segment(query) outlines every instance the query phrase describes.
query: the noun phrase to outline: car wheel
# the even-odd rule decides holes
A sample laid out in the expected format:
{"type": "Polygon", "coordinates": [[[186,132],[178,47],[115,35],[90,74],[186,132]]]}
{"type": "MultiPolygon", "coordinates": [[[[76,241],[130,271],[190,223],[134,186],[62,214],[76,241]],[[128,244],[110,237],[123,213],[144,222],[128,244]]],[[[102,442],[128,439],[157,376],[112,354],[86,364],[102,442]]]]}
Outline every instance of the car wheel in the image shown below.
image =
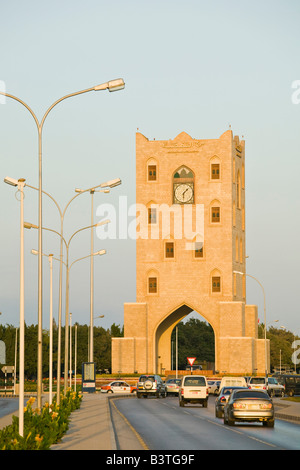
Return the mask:
{"type": "Polygon", "coordinates": [[[208,401],[206,399],[203,403],[203,407],[206,408],[207,408],[208,401]]]}
{"type": "Polygon", "coordinates": [[[217,409],[216,408],[215,415],[217,418],[222,418],[222,412],[217,409]]]}
{"type": "Polygon", "coordinates": [[[284,391],[281,391],[280,394],[281,397],[284,397],[285,395],[284,391]]]}
{"type": "Polygon", "coordinates": [[[273,419],[263,422],[263,425],[267,427],[273,428],[275,423],[274,419],[273,419]]]}
{"type": "Polygon", "coordinates": [[[184,401],[183,400],[179,400],[179,403],[180,407],[184,407],[184,401]]]}
{"type": "Polygon", "coordinates": [[[139,400],[141,398],[141,394],[139,393],[136,394],[136,395],[139,400]]]}

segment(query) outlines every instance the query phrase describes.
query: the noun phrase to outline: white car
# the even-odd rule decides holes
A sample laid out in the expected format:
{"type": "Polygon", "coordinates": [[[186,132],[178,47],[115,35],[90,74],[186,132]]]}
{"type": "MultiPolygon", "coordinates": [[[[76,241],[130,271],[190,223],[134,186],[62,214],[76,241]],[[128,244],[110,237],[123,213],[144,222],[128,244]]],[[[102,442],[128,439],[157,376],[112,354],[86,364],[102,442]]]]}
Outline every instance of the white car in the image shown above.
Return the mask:
{"type": "Polygon", "coordinates": [[[221,382],[220,380],[218,381],[213,380],[209,380],[207,381],[208,385],[209,394],[213,394],[214,395],[218,394],[219,388],[221,382]]]}
{"type": "Polygon", "coordinates": [[[179,404],[182,408],[186,403],[202,403],[203,407],[207,407],[208,397],[208,386],[207,381],[205,376],[191,375],[183,376],[178,395],[179,397],[179,404]]]}
{"type": "Polygon", "coordinates": [[[276,396],[284,396],[284,389],[283,385],[279,384],[276,378],[274,377],[270,377],[266,378],[265,376],[257,377],[258,376],[254,377],[251,377],[248,385],[250,389],[262,389],[268,392],[268,393],[271,397],[276,396]]]}
{"type": "Polygon", "coordinates": [[[101,386],[101,393],[135,393],[136,391],[136,386],[129,385],[127,382],[117,380],[108,384],[101,386]]]}

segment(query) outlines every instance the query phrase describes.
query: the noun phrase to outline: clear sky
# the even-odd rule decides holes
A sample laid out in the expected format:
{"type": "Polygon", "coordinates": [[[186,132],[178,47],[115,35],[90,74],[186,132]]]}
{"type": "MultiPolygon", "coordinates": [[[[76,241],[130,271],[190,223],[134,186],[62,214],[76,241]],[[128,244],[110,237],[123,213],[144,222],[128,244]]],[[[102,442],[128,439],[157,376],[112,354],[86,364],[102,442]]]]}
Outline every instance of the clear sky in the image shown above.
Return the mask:
{"type": "MultiPolygon", "coordinates": [[[[299,267],[300,209],[299,182],[300,104],[292,100],[294,82],[300,79],[299,45],[300,41],[300,5],[298,0],[277,1],[203,0],[117,0],[110,2],[100,0],[2,1],[0,36],[0,84],[10,93],[24,100],[40,118],[51,104],[62,96],[119,77],[125,78],[126,89],[117,93],[93,92],[64,101],[49,114],[43,131],[43,187],[64,207],[74,194],[74,187],[87,188],[118,176],[124,183],[107,194],[95,194],[95,206],[106,201],[118,207],[119,196],[128,196],[128,205],[135,203],[135,134],[137,129],[149,139],[173,139],[183,130],[196,139],[217,138],[231,126],[234,135],[244,136],[246,143],[246,232],[247,272],[258,278],[265,288],[268,324],[278,319],[280,324],[300,335],[299,310],[299,267]]],[[[3,183],[4,177],[23,178],[33,186],[38,186],[37,132],[33,119],[25,108],[11,99],[0,103],[1,138],[0,143],[0,300],[1,322],[18,326],[19,320],[19,204],[15,197],[15,189],[3,183]]],[[[94,322],[107,328],[113,323],[123,325],[123,302],[135,302],[135,243],[131,240],[100,240],[95,237],[95,250],[105,248],[108,254],[95,260],[95,316],[104,314],[105,318],[94,322]]],[[[74,320],[82,324],[89,322],[89,260],[84,260],[71,267],[70,308],[74,320]]],[[[38,248],[38,232],[25,231],[25,319],[27,324],[37,323],[37,258],[29,252],[38,248]]],[[[85,193],[69,206],[65,220],[65,234],[68,239],[74,231],[90,223],[90,195],[85,193]]],[[[89,235],[87,231],[75,237],[70,248],[70,261],[90,253],[89,235]]],[[[51,200],[43,200],[43,225],[59,231],[60,222],[57,210],[51,200]]],[[[259,317],[263,321],[263,295],[258,283],[247,278],[247,303],[259,305],[259,317]]],[[[25,200],[25,220],[38,224],[37,192],[27,188],[25,200]]],[[[44,328],[48,328],[49,280],[48,261],[44,258],[44,328]]],[[[59,256],[59,240],[54,234],[43,233],[43,251],[59,256]]],[[[58,287],[58,263],[54,267],[54,315],[57,321],[58,287]]]]}

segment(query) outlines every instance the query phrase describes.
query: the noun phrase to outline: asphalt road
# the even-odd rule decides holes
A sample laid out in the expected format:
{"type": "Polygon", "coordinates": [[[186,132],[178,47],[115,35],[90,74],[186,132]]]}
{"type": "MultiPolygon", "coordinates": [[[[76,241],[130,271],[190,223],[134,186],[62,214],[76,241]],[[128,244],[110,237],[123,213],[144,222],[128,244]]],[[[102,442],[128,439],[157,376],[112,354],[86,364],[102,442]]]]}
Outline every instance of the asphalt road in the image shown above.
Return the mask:
{"type": "MultiPolygon", "coordinates": [[[[300,425],[290,423],[276,419],[274,428],[263,427],[261,423],[241,423],[231,427],[223,425],[223,419],[215,418],[214,397],[209,397],[208,408],[203,408],[199,405],[187,405],[183,408],[179,407],[177,396],[158,399],[148,397],[147,399],[125,398],[113,401],[122,415],[127,419],[131,426],[139,435],[149,450],[284,450],[300,450],[300,425]]],[[[120,450],[122,450],[122,440],[120,440],[120,450]]],[[[118,426],[115,430],[118,434],[118,426]]]]}
{"type": "Polygon", "coordinates": [[[4,417],[4,416],[14,412],[18,410],[19,408],[19,399],[17,398],[0,398],[0,418],[4,417]]]}

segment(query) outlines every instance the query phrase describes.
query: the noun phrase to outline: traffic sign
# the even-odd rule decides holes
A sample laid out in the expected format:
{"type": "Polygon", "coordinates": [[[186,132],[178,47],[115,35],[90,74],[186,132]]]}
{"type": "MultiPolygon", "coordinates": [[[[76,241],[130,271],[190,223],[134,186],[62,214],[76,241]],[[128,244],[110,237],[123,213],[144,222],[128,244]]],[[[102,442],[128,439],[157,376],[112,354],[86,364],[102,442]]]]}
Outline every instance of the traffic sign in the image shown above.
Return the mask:
{"type": "Polygon", "coordinates": [[[194,363],[196,359],[196,357],[187,357],[187,359],[190,365],[192,366],[194,363]]]}

